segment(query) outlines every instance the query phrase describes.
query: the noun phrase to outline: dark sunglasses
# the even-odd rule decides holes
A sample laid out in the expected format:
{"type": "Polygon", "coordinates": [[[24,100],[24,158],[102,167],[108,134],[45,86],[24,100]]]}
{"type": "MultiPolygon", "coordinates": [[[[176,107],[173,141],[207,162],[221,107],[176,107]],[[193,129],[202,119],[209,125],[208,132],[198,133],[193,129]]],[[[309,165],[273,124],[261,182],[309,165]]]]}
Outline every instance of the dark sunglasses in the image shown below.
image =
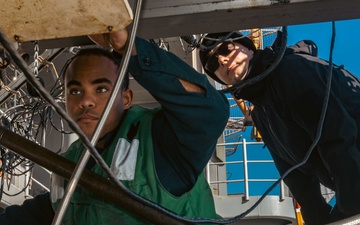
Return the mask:
{"type": "Polygon", "coordinates": [[[205,65],[205,69],[213,73],[217,70],[219,66],[218,57],[219,55],[224,56],[226,56],[236,49],[234,42],[230,41],[226,41],[222,43],[215,52],[215,53],[210,56],[205,65]]]}

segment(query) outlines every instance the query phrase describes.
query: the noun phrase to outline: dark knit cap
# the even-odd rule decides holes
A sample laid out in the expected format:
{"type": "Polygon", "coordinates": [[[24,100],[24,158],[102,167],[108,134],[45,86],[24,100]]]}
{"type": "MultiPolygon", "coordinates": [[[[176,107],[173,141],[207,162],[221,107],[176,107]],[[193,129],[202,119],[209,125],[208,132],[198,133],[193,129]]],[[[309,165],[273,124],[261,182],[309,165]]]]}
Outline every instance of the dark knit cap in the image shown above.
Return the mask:
{"type": "Polygon", "coordinates": [[[219,33],[211,33],[206,35],[202,40],[200,44],[206,48],[200,48],[199,54],[200,60],[204,69],[205,72],[213,79],[218,82],[222,84],[224,84],[214,73],[205,69],[205,66],[210,57],[209,54],[210,51],[221,42],[220,40],[224,38],[224,42],[225,41],[229,39],[237,39],[232,41],[237,42],[246,47],[250,50],[256,52],[256,48],[252,40],[241,33],[239,32],[221,32],[219,33]],[[207,47],[213,47],[208,49],[207,47]]]}

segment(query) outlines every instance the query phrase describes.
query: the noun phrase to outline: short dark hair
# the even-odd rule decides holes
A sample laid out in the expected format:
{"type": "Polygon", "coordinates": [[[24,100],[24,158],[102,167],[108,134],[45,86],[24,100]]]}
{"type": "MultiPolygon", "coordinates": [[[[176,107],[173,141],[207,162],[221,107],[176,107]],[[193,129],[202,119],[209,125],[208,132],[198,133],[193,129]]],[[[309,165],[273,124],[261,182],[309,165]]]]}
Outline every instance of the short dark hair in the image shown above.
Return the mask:
{"type": "MultiPolygon", "coordinates": [[[[117,69],[120,69],[121,55],[107,49],[99,47],[91,47],[89,48],[85,48],[81,49],[73,56],[67,60],[61,72],[61,75],[64,76],[68,68],[73,61],[77,58],[81,56],[87,56],[91,55],[100,56],[104,56],[111,60],[117,67],[117,69]]],[[[129,73],[127,72],[122,82],[122,87],[124,90],[129,88],[129,73]]]]}

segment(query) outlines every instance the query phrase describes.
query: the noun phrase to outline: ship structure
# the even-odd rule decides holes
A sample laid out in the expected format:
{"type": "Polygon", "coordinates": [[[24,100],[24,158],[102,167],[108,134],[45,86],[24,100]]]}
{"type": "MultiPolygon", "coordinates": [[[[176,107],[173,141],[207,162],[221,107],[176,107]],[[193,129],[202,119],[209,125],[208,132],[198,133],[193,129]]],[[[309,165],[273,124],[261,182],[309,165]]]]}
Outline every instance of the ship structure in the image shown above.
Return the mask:
{"type": "MultiPolygon", "coordinates": [[[[155,43],[160,47],[177,55],[200,72],[204,73],[198,57],[198,49],[184,40],[184,37],[191,37],[196,41],[200,40],[203,34],[211,32],[237,30],[252,39],[258,49],[262,49],[272,44],[279,30],[286,25],[357,18],[360,7],[356,0],[348,0],[346,4],[339,0],[315,1],[300,0],[295,3],[291,1],[254,1],[259,5],[249,5],[243,1],[198,1],[198,3],[178,3],[170,1],[153,0],[144,4],[137,34],[155,43]],[[235,20],[234,14],[247,15],[249,19],[237,26],[230,22],[235,20]],[[206,23],[194,18],[206,18],[206,23]],[[307,18],[300,16],[305,13],[309,14],[307,18]],[[171,23],[177,25],[170,28],[171,23]],[[330,13],[336,9],[337,13],[330,13]]],[[[289,190],[280,178],[273,161],[259,133],[251,120],[249,113],[252,107],[250,102],[236,100],[228,93],[227,96],[230,106],[230,117],[204,173],[212,191],[217,213],[230,224],[259,225],[304,225],[299,206],[289,190]]],[[[56,101],[60,105],[64,106],[64,96],[60,76],[62,67],[68,58],[72,56],[80,49],[93,45],[87,34],[104,33],[117,28],[127,27],[134,20],[135,2],[119,1],[104,19],[102,10],[93,10],[107,5],[96,3],[84,6],[68,1],[56,5],[58,10],[68,11],[72,8],[77,9],[66,14],[71,20],[59,20],[59,15],[53,13],[54,5],[49,5],[45,0],[37,1],[30,0],[25,3],[6,2],[3,10],[6,20],[0,23],[0,28],[5,31],[1,35],[7,38],[30,71],[56,101]],[[121,22],[105,29],[96,22],[100,18],[110,24],[116,19],[121,22]],[[93,16],[94,20],[83,19],[84,15],[93,16]],[[36,15],[28,13],[37,8],[36,15]],[[77,15],[80,10],[87,13],[77,15]],[[72,21],[84,21],[78,24],[72,21]],[[91,26],[91,30],[83,28],[91,26]],[[34,2],[41,2],[40,6],[34,2]]],[[[65,151],[77,136],[52,106],[40,96],[37,90],[26,77],[23,70],[8,54],[5,41],[0,42],[0,126],[4,131],[17,135],[56,155],[65,151]]],[[[24,157],[23,147],[8,143],[0,136],[0,212],[9,205],[20,204],[25,200],[49,191],[50,177],[53,168],[35,160],[45,156],[29,150],[24,157]]],[[[158,102],[132,79],[130,85],[136,94],[134,103],[149,108],[158,107],[158,102]]],[[[331,203],[335,201],[331,190],[323,188],[323,193],[326,200],[331,203]]],[[[353,224],[359,218],[353,217],[340,224],[353,224]]],[[[227,88],[215,81],[211,81],[218,90],[227,88]]]]}

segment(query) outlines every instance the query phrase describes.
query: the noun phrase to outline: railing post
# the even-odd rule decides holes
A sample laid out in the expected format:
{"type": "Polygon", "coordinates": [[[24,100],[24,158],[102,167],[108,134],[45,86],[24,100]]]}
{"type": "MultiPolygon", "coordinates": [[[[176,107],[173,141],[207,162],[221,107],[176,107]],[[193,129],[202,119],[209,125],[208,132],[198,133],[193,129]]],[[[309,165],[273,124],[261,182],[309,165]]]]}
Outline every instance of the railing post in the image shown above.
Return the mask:
{"type": "Polygon", "coordinates": [[[211,180],[210,182],[210,160],[207,164],[206,169],[206,178],[208,183],[210,184],[211,180]]]}
{"type": "Polygon", "coordinates": [[[247,156],[246,140],[244,137],[243,142],[243,158],[244,174],[244,201],[249,201],[249,194],[248,173],[247,156]]]}
{"type": "Polygon", "coordinates": [[[278,200],[283,201],[285,200],[284,193],[284,183],[281,179],[280,186],[280,197],[279,195],[280,199],[278,200]]]}

